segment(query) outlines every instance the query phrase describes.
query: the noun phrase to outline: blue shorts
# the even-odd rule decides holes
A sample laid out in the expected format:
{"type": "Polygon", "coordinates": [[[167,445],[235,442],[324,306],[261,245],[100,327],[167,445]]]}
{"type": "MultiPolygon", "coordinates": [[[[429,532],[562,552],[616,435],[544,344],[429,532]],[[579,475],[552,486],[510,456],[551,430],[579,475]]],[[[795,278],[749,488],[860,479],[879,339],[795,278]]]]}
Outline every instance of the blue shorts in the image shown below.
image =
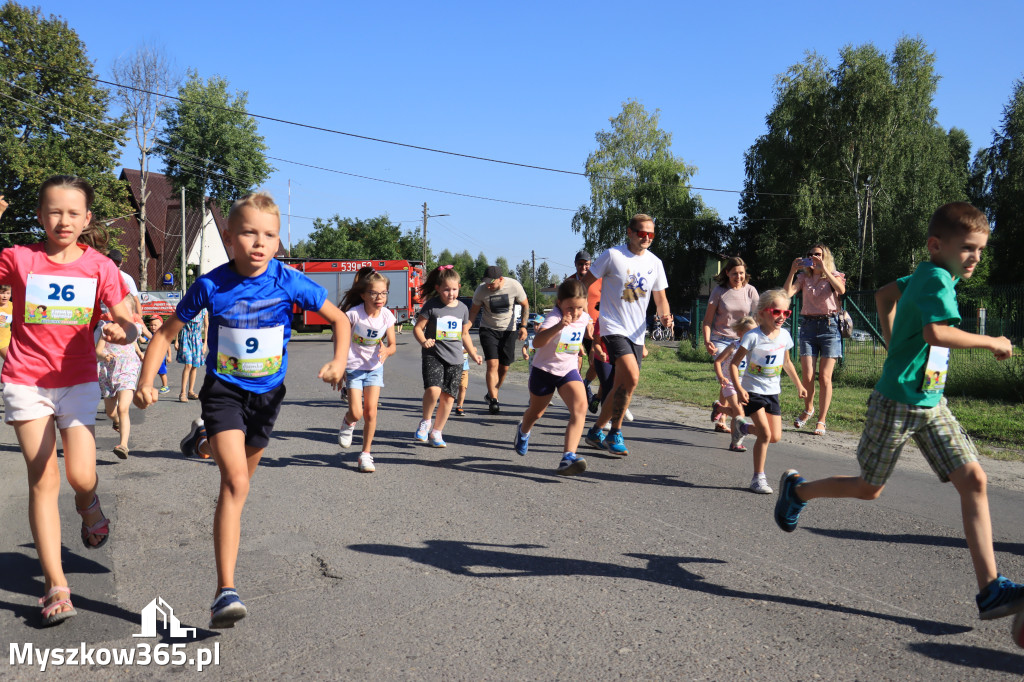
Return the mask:
{"type": "Polygon", "coordinates": [[[346,370],[346,378],[345,385],[346,389],[363,390],[364,387],[373,386],[380,387],[384,387],[383,376],[383,365],[379,365],[375,369],[367,370],[346,370]]]}
{"type": "Polygon", "coordinates": [[[831,358],[838,358],[842,356],[842,341],[840,332],[835,315],[824,318],[808,318],[801,315],[799,334],[799,353],[801,357],[807,356],[831,358]]]}
{"type": "Polygon", "coordinates": [[[165,356],[157,373],[159,375],[167,375],[166,357],[167,356],[165,356]]]}
{"type": "Polygon", "coordinates": [[[577,369],[574,369],[565,375],[560,377],[556,375],[532,366],[528,384],[530,393],[539,396],[544,396],[551,395],[555,390],[568,383],[573,381],[582,382],[583,380],[577,369]]]}

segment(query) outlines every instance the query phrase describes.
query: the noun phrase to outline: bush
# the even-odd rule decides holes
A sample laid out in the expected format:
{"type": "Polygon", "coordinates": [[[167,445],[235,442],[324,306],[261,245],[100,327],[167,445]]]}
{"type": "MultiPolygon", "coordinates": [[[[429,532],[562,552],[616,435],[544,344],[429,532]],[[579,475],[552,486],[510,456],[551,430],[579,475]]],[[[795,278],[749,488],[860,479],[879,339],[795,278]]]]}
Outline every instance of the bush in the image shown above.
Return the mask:
{"type": "Polygon", "coordinates": [[[689,342],[683,341],[679,345],[675,354],[679,360],[691,362],[705,362],[710,364],[713,360],[712,356],[709,354],[703,344],[698,342],[697,347],[693,347],[689,342]]]}

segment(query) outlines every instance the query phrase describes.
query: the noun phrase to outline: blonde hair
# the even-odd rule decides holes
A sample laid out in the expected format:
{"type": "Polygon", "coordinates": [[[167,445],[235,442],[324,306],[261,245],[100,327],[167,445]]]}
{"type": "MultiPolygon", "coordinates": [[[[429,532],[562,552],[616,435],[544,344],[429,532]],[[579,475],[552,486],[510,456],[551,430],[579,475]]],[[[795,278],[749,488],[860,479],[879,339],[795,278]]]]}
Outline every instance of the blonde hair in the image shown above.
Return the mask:
{"type": "Polygon", "coordinates": [[[634,230],[641,224],[648,222],[655,223],[654,218],[646,214],[639,213],[632,216],[627,225],[627,229],[634,230]]]}
{"type": "Polygon", "coordinates": [[[280,220],[280,210],[270,194],[264,191],[249,194],[235,201],[231,207],[228,216],[228,225],[231,229],[238,218],[240,211],[246,208],[250,208],[259,212],[273,215],[280,220]]]}
{"type": "MultiPolygon", "coordinates": [[[[835,272],[835,265],[833,255],[830,249],[824,244],[819,242],[809,247],[812,249],[821,249],[822,255],[823,271],[820,278],[826,278],[826,272],[829,273],[835,272]]],[[[805,268],[809,272],[811,268],[805,268]]]]}
{"type": "Polygon", "coordinates": [[[788,307],[790,298],[783,289],[776,288],[761,293],[758,299],[757,310],[758,314],[770,307],[775,301],[785,301],[788,307]]]}
{"type": "Polygon", "coordinates": [[[731,330],[738,335],[742,335],[743,332],[758,326],[757,322],[753,317],[748,315],[743,317],[730,326],[731,330]]]}

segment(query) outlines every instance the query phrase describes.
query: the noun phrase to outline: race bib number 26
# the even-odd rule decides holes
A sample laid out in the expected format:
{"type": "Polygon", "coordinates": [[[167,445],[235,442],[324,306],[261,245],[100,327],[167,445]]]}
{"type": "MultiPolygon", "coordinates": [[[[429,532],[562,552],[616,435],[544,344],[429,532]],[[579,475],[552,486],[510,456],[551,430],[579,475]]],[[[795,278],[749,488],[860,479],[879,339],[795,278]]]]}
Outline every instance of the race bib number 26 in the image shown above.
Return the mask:
{"type": "Polygon", "coordinates": [[[27,277],[25,299],[25,322],[31,324],[80,325],[89,323],[92,318],[96,295],[97,285],[96,279],[91,278],[54,276],[30,273],[27,277]]]}

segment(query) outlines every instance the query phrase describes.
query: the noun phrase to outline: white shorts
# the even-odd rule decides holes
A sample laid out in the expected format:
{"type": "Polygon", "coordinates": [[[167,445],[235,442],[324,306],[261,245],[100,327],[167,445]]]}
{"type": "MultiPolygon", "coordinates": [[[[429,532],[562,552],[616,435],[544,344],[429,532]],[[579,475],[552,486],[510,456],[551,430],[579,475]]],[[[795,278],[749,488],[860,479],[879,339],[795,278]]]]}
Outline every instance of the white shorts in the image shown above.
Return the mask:
{"type": "Polygon", "coordinates": [[[98,402],[100,398],[100,390],[97,382],[89,382],[68,387],[54,388],[44,388],[7,383],[2,390],[5,407],[5,419],[7,423],[33,420],[54,415],[56,420],[56,426],[61,429],[77,426],[94,426],[98,402]]]}

